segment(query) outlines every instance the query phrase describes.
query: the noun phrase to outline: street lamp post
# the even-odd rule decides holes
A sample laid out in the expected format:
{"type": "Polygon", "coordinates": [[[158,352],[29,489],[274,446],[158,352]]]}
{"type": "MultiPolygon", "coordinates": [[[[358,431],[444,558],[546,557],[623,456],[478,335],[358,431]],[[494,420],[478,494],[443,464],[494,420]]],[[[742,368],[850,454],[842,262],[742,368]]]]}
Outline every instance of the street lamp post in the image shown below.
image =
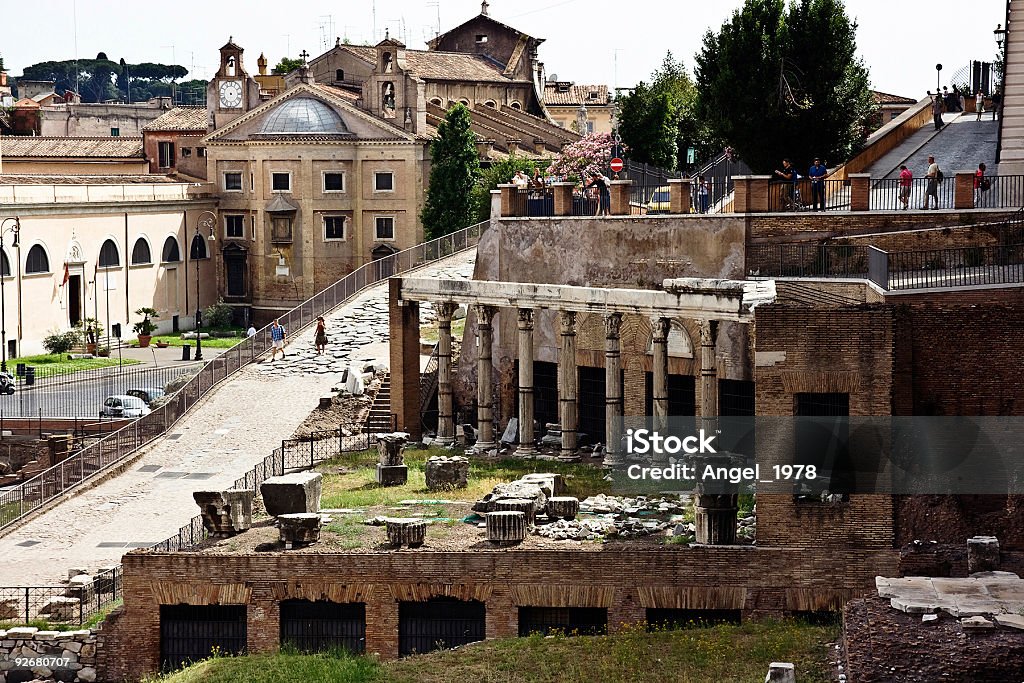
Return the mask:
{"type": "MultiPolygon", "coordinates": [[[[203,360],[201,341],[202,317],[202,312],[200,300],[200,261],[199,254],[195,253],[194,259],[196,266],[196,313],[195,317],[196,329],[196,348],[195,361],[203,360]]],[[[202,237],[202,229],[208,229],[210,233],[209,241],[215,241],[215,233],[216,215],[210,211],[203,211],[199,216],[196,226],[196,237],[202,237]]]]}
{"type": "MultiPolygon", "coordinates": [[[[0,372],[7,372],[6,362],[7,348],[5,314],[5,305],[4,282],[9,273],[4,272],[0,265],[0,372]]],[[[17,247],[20,230],[20,217],[9,217],[0,222],[0,264],[3,259],[3,236],[8,232],[13,233],[13,241],[12,246],[17,247]],[[14,222],[10,228],[5,227],[8,222],[14,222]]]]}

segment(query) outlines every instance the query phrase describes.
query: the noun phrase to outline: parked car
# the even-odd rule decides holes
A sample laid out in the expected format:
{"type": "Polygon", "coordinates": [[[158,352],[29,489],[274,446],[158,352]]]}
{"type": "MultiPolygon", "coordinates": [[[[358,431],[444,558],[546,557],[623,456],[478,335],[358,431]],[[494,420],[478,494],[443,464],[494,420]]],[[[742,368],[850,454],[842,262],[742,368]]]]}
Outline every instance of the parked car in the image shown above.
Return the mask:
{"type": "Polygon", "coordinates": [[[671,209],[670,194],[670,188],[667,186],[661,186],[654,190],[646,206],[647,214],[658,214],[669,213],[671,209]]]}
{"type": "Polygon", "coordinates": [[[136,418],[148,414],[152,411],[141,398],[135,396],[125,395],[114,395],[105,399],[101,408],[100,413],[100,417],[136,418]]]}
{"type": "Polygon", "coordinates": [[[147,406],[152,404],[152,403],[166,394],[163,388],[155,387],[148,387],[146,388],[130,389],[125,392],[126,395],[136,397],[142,399],[147,406]]]}

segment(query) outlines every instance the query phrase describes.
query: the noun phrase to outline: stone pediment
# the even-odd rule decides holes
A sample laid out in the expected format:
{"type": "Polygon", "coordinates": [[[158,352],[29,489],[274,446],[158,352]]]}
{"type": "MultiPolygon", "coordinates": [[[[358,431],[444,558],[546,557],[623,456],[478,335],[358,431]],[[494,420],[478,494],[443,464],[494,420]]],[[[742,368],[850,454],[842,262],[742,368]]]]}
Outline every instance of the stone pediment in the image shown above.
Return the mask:
{"type": "Polygon", "coordinates": [[[358,108],[330,88],[313,84],[301,83],[208,135],[204,141],[209,144],[239,142],[253,142],[265,140],[302,142],[321,140],[355,141],[376,140],[415,141],[417,137],[401,128],[376,117],[358,108]]]}

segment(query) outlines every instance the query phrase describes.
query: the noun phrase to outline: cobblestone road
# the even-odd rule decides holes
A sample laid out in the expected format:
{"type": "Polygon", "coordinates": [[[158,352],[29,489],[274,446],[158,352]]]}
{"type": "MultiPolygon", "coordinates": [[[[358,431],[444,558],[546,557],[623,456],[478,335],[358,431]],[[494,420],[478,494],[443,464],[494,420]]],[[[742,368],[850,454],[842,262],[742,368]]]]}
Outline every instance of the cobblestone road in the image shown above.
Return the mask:
{"type": "MultiPolygon", "coordinates": [[[[287,359],[250,365],[219,387],[164,437],[147,447],[126,472],[68,500],[0,539],[0,586],[31,585],[57,585],[70,567],[95,568],[119,563],[121,555],[135,545],[147,545],[167,538],[199,512],[191,496],[193,490],[226,488],[259,462],[295,430],[315,407],[319,396],[328,392],[350,360],[387,360],[387,284],[370,289],[328,317],[329,355],[320,357],[314,355],[312,326],[289,344],[287,359]]],[[[475,249],[419,270],[416,275],[467,279],[472,276],[475,249]]]]}

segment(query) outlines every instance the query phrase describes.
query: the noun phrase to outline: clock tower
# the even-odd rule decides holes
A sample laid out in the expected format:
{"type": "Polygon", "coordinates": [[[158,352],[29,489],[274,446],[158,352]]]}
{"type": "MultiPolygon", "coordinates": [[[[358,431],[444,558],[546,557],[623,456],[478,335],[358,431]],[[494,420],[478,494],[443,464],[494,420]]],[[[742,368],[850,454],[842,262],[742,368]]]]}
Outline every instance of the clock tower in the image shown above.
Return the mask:
{"type": "Polygon", "coordinates": [[[220,65],[217,73],[208,86],[207,95],[207,106],[214,124],[214,128],[219,128],[228,123],[259,104],[259,86],[244,69],[242,59],[244,50],[230,38],[226,45],[220,48],[220,65]]]}

